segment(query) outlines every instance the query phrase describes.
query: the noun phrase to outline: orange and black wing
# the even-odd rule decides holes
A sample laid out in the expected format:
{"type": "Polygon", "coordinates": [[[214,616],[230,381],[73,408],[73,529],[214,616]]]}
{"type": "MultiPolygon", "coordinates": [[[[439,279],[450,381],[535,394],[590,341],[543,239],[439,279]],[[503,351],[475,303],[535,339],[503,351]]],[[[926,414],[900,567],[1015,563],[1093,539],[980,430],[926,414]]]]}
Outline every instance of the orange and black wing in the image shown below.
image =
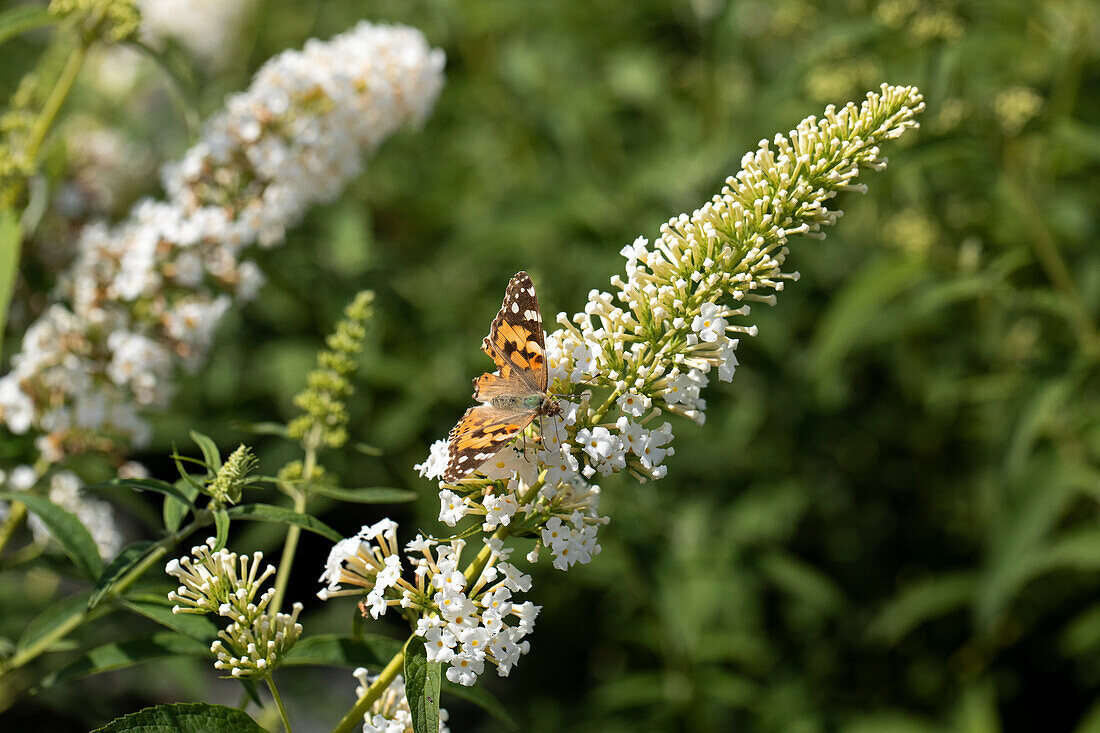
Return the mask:
{"type": "Polygon", "coordinates": [[[486,405],[469,408],[449,434],[448,461],[443,474],[444,481],[453,483],[463,478],[499,451],[512,438],[530,423],[535,413],[531,411],[517,413],[486,405]]]}
{"type": "Polygon", "coordinates": [[[547,368],[545,358],[545,346],[542,318],[533,283],[526,272],[521,271],[514,275],[507,287],[502,307],[491,325],[489,334],[483,341],[482,349],[496,362],[500,376],[509,382],[518,378],[532,392],[546,393],[547,384],[547,368]]]}

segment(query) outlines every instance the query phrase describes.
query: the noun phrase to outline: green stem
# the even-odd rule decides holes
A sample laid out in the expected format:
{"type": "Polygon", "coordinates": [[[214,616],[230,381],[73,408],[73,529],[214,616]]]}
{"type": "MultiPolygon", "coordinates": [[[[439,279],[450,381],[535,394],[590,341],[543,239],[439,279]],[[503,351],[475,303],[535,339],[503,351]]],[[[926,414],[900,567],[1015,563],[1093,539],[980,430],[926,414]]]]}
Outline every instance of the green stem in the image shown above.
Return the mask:
{"type": "MultiPolygon", "coordinates": [[[[295,524],[288,527],[281,558],[279,563],[274,587],[275,592],[270,609],[272,614],[279,612],[283,601],[301,532],[301,528],[295,524]]],[[[306,447],[302,471],[302,483],[300,487],[286,485],[294,500],[294,511],[300,514],[305,513],[307,506],[307,493],[305,489],[309,484],[316,466],[317,450],[316,446],[320,439],[319,430],[316,426],[305,440],[306,447]]]]}
{"type": "MultiPolygon", "coordinates": [[[[284,597],[299,539],[301,530],[298,525],[292,525],[288,528],[282,554],[278,566],[275,584],[275,592],[270,609],[272,614],[279,612],[284,597]]],[[[305,493],[299,489],[295,489],[293,494],[294,500],[294,511],[300,514],[305,512],[307,502],[305,493]]]]}
{"type": "Polygon", "coordinates": [[[286,733],[292,733],[288,716],[282,700],[272,676],[269,674],[263,677],[272,694],[281,718],[286,733]]]}
{"type": "Polygon", "coordinates": [[[89,614],[87,610],[63,620],[60,624],[51,629],[50,632],[33,644],[13,655],[0,668],[0,673],[6,673],[16,669],[33,660],[82,624],[89,614]]]}
{"type": "Polygon", "coordinates": [[[350,733],[363,725],[363,716],[403,669],[404,655],[404,649],[394,656],[364,694],[333,729],[332,733],[350,733]]]}
{"type": "Polygon", "coordinates": [[[53,87],[31,129],[30,135],[26,152],[29,160],[33,162],[37,159],[38,152],[63,103],[71,90],[84,59],[89,43],[87,39],[81,38],[71,52],[56,83],[53,87]]]}
{"type": "Polygon", "coordinates": [[[21,502],[11,502],[9,509],[9,514],[2,524],[0,524],[0,553],[2,553],[4,548],[18,527],[26,517],[27,513],[26,505],[21,502]]]}

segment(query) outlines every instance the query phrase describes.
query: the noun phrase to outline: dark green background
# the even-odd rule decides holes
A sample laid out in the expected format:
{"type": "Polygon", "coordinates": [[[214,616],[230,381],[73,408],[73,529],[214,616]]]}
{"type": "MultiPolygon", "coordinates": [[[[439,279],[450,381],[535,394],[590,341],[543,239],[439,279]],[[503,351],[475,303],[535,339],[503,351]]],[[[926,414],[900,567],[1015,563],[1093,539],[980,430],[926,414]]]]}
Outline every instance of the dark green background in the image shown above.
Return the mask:
{"type": "MultiPolygon", "coordinates": [[[[325,458],[348,486],[387,485],[417,488],[424,498],[391,512],[406,532],[435,527],[435,489],[411,470],[469,403],[469,380],[488,366],[478,346],[513,271],[531,272],[545,312],[575,311],[622,266],[619,248],[711,197],[756,143],[835,103],[859,99],[882,82],[919,85],[928,104],[920,130],[885,148],[890,167],[863,175],[870,193],[838,199],[846,214],[826,241],[792,240],[788,266],[802,274],[773,307],[753,309],[760,337],[742,340],[736,380],[709,389],[706,426],[679,423],[667,480],[641,486],[622,476],[605,481],[603,554],[566,574],[540,566],[530,598],[544,607],[527,655],[509,679],[483,678],[528,731],[1100,731],[1100,528],[1097,524],[1100,442],[1097,360],[1100,260],[1095,254],[1100,148],[1100,9],[1085,0],[1024,2],[477,2],[262,2],[227,69],[198,72],[204,117],[271,55],[368,19],[414,24],[447,53],[447,84],[424,129],[396,134],[337,202],[312,210],[283,246],[259,255],[270,280],[257,301],[226,318],[206,370],[181,382],[181,399],[157,423],[157,441],[141,458],[164,478],[173,472],[163,457],[192,427],[213,435],[226,450],[248,437],[231,422],[285,419],[323,335],[357,289],[377,290],[377,310],[351,411],[353,437],[384,449],[378,459],[348,451],[325,458]],[[1042,103],[1018,130],[1003,110],[1021,86],[1042,103]]],[[[82,728],[154,701],[214,696],[235,703],[233,686],[184,664],[95,678],[22,704],[4,715],[82,728]]],[[[169,159],[188,145],[184,124],[151,70],[143,108],[101,110],[88,93],[73,100],[169,159]]],[[[295,672],[283,689],[302,730],[326,730],[353,700],[353,679],[295,672]]],[[[327,545],[307,536],[290,592],[307,603],[306,633],[345,628],[354,604],[313,600],[327,545]]],[[[348,535],[386,510],[359,506],[324,509],[321,517],[348,535]]],[[[475,708],[447,699],[453,731],[498,729],[475,708]]],[[[292,450],[266,437],[255,440],[265,471],[292,457],[292,450]]],[[[279,532],[250,526],[233,546],[278,548],[279,532]]]]}

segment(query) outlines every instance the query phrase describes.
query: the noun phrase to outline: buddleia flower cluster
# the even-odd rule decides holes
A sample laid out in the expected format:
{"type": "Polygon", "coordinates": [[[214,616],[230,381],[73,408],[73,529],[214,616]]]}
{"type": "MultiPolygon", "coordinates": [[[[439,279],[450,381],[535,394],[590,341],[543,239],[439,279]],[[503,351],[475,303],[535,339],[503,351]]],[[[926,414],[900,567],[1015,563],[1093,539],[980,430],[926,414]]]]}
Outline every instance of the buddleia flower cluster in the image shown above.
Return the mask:
{"type": "MultiPolygon", "coordinates": [[[[393,681],[364,715],[363,733],[408,733],[413,731],[412,714],[406,697],[404,679],[400,674],[393,681]]],[[[354,670],[353,675],[359,684],[356,688],[356,695],[361,698],[367,691],[377,676],[371,675],[367,669],[361,667],[354,670]]],[[[439,733],[449,733],[450,729],[445,724],[449,717],[448,711],[444,708],[439,708],[439,733]]]]}
{"type": "Polygon", "coordinates": [[[67,454],[147,441],[150,432],[141,411],[165,407],[171,395],[174,375],[179,368],[195,369],[205,361],[216,326],[230,306],[254,298],[264,279],[259,267],[247,257],[249,246],[276,246],[311,205],[332,200],[362,170],[364,157],[403,124],[420,122],[429,112],[442,86],[443,53],[430,48],[419,31],[405,27],[363,24],[326,42],[310,40],[302,51],[287,51],[262,66],[248,90],[228,98],[225,109],[207,122],[200,141],[161,173],[166,200],[140,200],[119,225],[93,224],[83,228],[74,265],[60,277],[59,298],[27,330],[9,373],[0,379],[0,419],[15,434],[38,433],[36,444],[44,459],[55,462],[67,454]]]}
{"type": "Polygon", "coordinates": [[[214,614],[229,619],[230,623],[218,635],[210,648],[217,658],[213,667],[235,677],[263,677],[275,669],[299,638],[303,627],[296,621],[302,609],[302,603],[294,603],[291,613],[270,613],[266,610],[276,592],[271,588],[260,593],[260,586],[276,572],[272,564],[261,569],[263,554],[257,551],[250,556],[240,556],[223,548],[215,550],[217,544],[215,538],[208,538],[204,544],[191,548],[191,556],[171,560],[164,569],[180,582],[180,587],[168,594],[169,601],[174,603],[173,614],[214,614]]]}
{"type": "MultiPolygon", "coordinates": [[[[626,272],[611,278],[612,292],[592,290],[583,313],[557,315],[559,328],[545,337],[550,393],[560,397],[563,415],[537,421],[516,444],[529,443],[528,449],[505,448],[470,477],[455,484],[440,483],[440,520],[452,527],[469,514],[484,517],[483,529],[497,537],[534,534],[538,544],[527,560],[536,560],[540,545],[549,549],[557,569],[588,562],[600,550],[595,531],[608,519],[598,516],[596,478],[625,470],[643,481],[664,478],[667,458],[674,454],[671,415],[704,424],[707,404],[701,392],[714,378],[729,382],[735,374],[739,339],[756,334],[756,327],[742,323],[755,303],[774,305],[778,291],[799,275],[782,271],[791,235],[822,238],[821,228],[835,223],[841,213],[825,206],[838,192],[865,190],[855,180],[861,168],[882,169],[886,164],[878,145],[918,126],[914,119],[925,107],[917,88],[884,86],[861,104],[827,109],[822,119],[810,116],[787,135],[761,141],[757,150],[743,157],[741,171],[729,178],[721,192],[697,210],[668,221],[653,242],[642,237],[622,249],[626,272]]],[[[435,442],[428,459],[417,467],[423,477],[441,478],[447,460],[447,442],[435,442]]]]}
{"type": "Polygon", "coordinates": [[[381,617],[392,606],[414,623],[417,635],[425,639],[428,661],[448,663],[447,679],[461,685],[472,686],[488,664],[495,667],[499,676],[507,676],[521,655],[530,649],[525,637],[530,634],[541,607],[514,597],[530,589],[531,578],[508,561],[511,552],[498,537],[485,540],[489,559],[468,577],[459,567],[466,541],[458,539],[442,542],[418,536],[406,545],[404,562],[397,546],[397,522],[385,519],[334,545],[320,580],[327,585],[317,594],[323,600],[341,596],[360,596],[367,592],[360,606],[375,619],[381,617]]]}

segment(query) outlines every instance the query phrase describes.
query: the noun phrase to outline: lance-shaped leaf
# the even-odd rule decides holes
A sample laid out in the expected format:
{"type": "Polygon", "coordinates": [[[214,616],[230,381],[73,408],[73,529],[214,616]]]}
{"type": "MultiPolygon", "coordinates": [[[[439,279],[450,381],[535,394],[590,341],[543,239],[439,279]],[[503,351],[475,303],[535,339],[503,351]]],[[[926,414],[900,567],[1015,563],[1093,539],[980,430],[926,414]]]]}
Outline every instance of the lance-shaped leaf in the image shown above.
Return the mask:
{"type": "Polygon", "coordinates": [[[200,492],[189,480],[181,477],[174,485],[187,500],[185,502],[171,496],[166,496],[163,507],[163,515],[166,528],[168,532],[174,532],[178,530],[187,514],[194,509],[193,502],[200,492]]]}
{"type": "Polygon", "coordinates": [[[215,550],[220,550],[226,546],[230,522],[230,519],[225,509],[218,509],[213,512],[216,530],[216,539],[215,550]]]}
{"type": "Polygon", "coordinates": [[[103,570],[103,563],[94,540],[89,532],[77,517],[43,497],[23,492],[0,492],[0,499],[11,501],[21,501],[40,519],[63,550],[72,560],[81,574],[91,579],[97,579],[103,570]]]}
{"type": "Polygon", "coordinates": [[[209,647],[194,639],[172,632],[156,632],[149,635],[102,645],[86,652],[64,667],[46,676],[39,685],[42,689],[92,675],[124,668],[152,660],[180,656],[190,656],[201,657],[210,655],[209,647]]]}
{"type": "Polygon", "coordinates": [[[129,610],[145,617],[167,628],[203,642],[208,645],[216,636],[218,632],[217,626],[204,616],[193,614],[174,614],[163,596],[150,597],[130,598],[123,601],[123,605],[129,610]]]}
{"type": "Polygon", "coordinates": [[[414,733],[437,733],[439,725],[440,696],[442,672],[440,662],[431,662],[427,659],[424,638],[413,636],[408,641],[404,658],[404,671],[406,696],[412,717],[412,725],[414,733]]]}
{"type": "Polygon", "coordinates": [[[205,462],[212,472],[216,472],[221,467],[222,463],[219,451],[215,442],[207,436],[191,429],[189,433],[191,437],[199,447],[203,455],[205,462]]]}

